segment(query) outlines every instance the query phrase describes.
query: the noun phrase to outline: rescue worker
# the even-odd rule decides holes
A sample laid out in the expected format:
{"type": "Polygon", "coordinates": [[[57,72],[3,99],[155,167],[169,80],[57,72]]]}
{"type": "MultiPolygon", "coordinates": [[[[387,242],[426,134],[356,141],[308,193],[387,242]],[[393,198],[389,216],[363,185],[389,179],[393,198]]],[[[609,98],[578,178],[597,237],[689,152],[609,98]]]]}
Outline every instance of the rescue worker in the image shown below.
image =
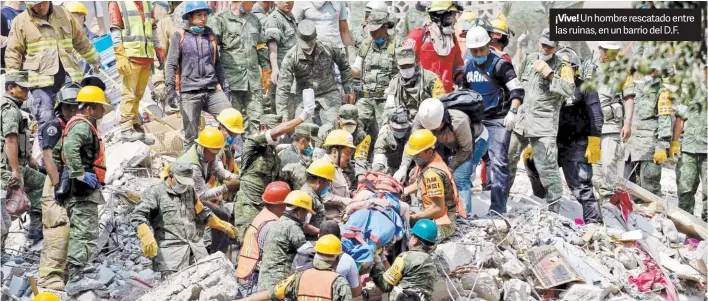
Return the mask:
{"type": "Polygon", "coordinates": [[[306,241],[303,229],[308,214],[316,214],[312,209],[312,198],[305,192],[296,190],[289,193],[284,202],[286,205],[286,210],[276,223],[270,228],[263,251],[258,283],[258,291],[263,291],[270,290],[279,281],[286,278],[289,273],[291,265],[299,247],[306,241]]]}
{"type": "MultiPolygon", "coordinates": [[[[698,186],[702,181],[702,192],[704,196],[708,196],[708,162],[706,158],[708,151],[708,140],[705,134],[708,133],[708,125],[704,119],[708,111],[708,102],[706,92],[705,81],[696,88],[693,83],[682,83],[681,90],[682,101],[688,105],[686,109],[677,110],[677,117],[674,123],[673,136],[669,152],[669,157],[678,162],[676,168],[676,174],[677,192],[679,200],[679,207],[689,213],[694,213],[695,195],[698,186]],[[679,143],[679,138],[683,131],[683,139],[679,143]]],[[[703,202],[703,216],[704,222],[708,207],[703,202]]]]}
{"type": "Polygon", "coordinates": [[[261,85],[263,89],[263,100],[262,105],[264,113],[271,114],[275,113],[274,101],[274,97],[271,97],[271,87],[272,89],[271,80],[272,68],[269,56],[269,52],[265,38],[265,29],[266,21],[275,7],[274,1],[257,1],[250,10],[258,19],[261,26],[260,39],[262,40],[257,47],[258,49],[259,61],[264,61],[268,63],[268,68],[261,69],[261,85]]]}
{"type": "Polygon", "coordinates": [[[156,28],[156,23],[152,15],[151,6],[148,2],[138,1],[111,1],[109,6],[110,30],[116,57],[116,65],[122,81],[121,89],[120,115],[121,139],[126,142],[139,140],[148,145],[154,144],[155,140],[151,135],[146,135],[142,127],[139,111],[139,103],[142,98],[152,72],[153,63],[156,58],[156,52],[162,51],[159,42],[153,33],[156,28]]]}
{"type": "Polygon", "coordinates": [[[318,42],[314,21],[306,20],[299,22],[297,30],[298,43],[288,51],[280,66],[276,96],[276,112],[286,120],[292,119],[296,112],[302,109],[302,100],[300,96],[304,89],[313,89],[318,105],[318,113],[315,118],[315,123],[322,125],[329,123],[334,123],[340,106],[344,103],[354,104],[354,96],[352,90],[352,80],[348,60],[344,52],[326,42],[318,42]],[[336,64],[340,74],[345,95],[341,94],[335,79],[332,64],[336,64]],[[295,86],[294,92],[296,97],[294,101],[289,97],[293,83],[295,86]]]}
{"type": "MultiPolygon", "coordinates": [[[[413,122],[412,130],[415,134],[418,129],[426,129],[432,132],[435,137],[436,146],[435,151],[442,159],[444,164],[448,167],[454,177],[454,181],[457,185],[455,196],[459,192],[460,199],[471,213],[471,178],[474,173],[474,141],[485,129],[481,126],[472,126],[467,113],[454,109],[445,109],[440,99],[430,98],[421,103],[420,109],[413,122]]],[[[415,156],[407,153],[403,155],[400,167],[393,176],[402,183],[408,175],[408,168],[415,156]]]]}
{"type": "Polygon", "coordinates": [[[7,45],[7,39],[12,26],[12,23],[15,17],[27,9],[24,1],[4,1],[1,8],[0,13],[1,16],[0,21],[0,73],[5,75],[5,49],[7,45]]]}
{"type": "MultiPolygon", "coordinates": [[[[524,98],[525,92],[511,63],[500,56],[490,47],[493,41],[489,36],[487,30],[482,27],[477,26],[469,29],[466,36],[466,43],[471,59],[466,61],[465,68],[465,78],[463,86],[480,94],[483,99],[485,110],[483,123],[489,133],[489,146],[485,162],[487,173],[486,177],[491,189],[491,201],[490,210],[499,213],[506,213],[507,196],[505,191],[509,175],[509,161],[507,156],[511,137],[511,133],[517,120],[518,109],[524,98]]],[[[495,213],[488,216],[495,217],[495,213]]]]}
{"type": "Polygon", "coordinates": [[[251,295],[258,284],[258,272],[262,257],[263,249],[266,240],[272,227],[284,213],[286,206],[284,203],[285,199],[291,190],[287,183],[280,181],[275,181],[267,185],[262,197],[265,207],[254,219],[249,226],[244,234],[243,247],[240,249],[236,273],[239,285],[237,294],[237,298],[243,298],[251,295]]]}
{"type": "Polygon", "coordinates": [[[171,107],[167,103],[167,90],[165,82],[166,60],[167,59],[171,36],[179,29],[185,28],[188,24],[186,20],[182,19],[185,10],[186,2],[182,2],[177,5],[173,4],[176,2],[171,2],[170,5],[174,7],[170,15],[158,21],[155,34],[163,51],[159,56],[159,60],[160,64],[159,68],[155,68],[155,72],[152,79],[154,87],[152,91],[152,99],[156,101],[163,109],[167,114],[180,112],[179,110],[171,107]]]}
{"type": "Polygon", "coordinates": [[[208,208],[203,205],[194,189],[194,168],[189,163],[182,161],[177,161],[172,164],[167,177],[161,181],[148,187],[141,195],[141,201],[135,208],[131,216],[130,223],[135,227],[142,246],[143,255],[153,259],[153,269],[161,274],[163,280],[207,256],[207,251],[202,240],[202,233],[205,226],[225,232],[232,238],[236,237],[236,229],[230,224],[220,219],[208,208]]]}
{"type": "Polygon", "coordinates": [[[267,44],[268,52],[268,57],[271,68],[271,72],[268,76],[270,88],[268,91],[268,96],[270,100],[270,108],[265,107],[263,112],[277,113],[275,103],[278,78],[280,73],[280,67],[284,58],[288,52],[297,42],[297,23],[292,13],[294,1],[275,1],[276,8],[267,18],[263,26],[264,36],[264,40],[267,44]]]}
{"type": "Polygon", "coordinates": [[[336,174],[328,193],[325,197],[325,207],[332,213],[340,213],[351,200],[351,194],[353,190],[352,183],[357,183],[356,179],[359,175],[364,176],[366,170],[353,172],[351,164],[356,149],[353,143],[353,139],[351,134],[344,130],[334,130],[328,135],[323,144],[326,154],[324,158],[332,163],[336,168],[336,174]]]}
{"type": "Polygon", "coordinates": [[[635,87],[636,97],[632,125],[632,135],[628,142],[625,157],[627,164],[624,171],[626,178],[657,196],[662,196],[660,180],[663,162],[667,159],[667,150],[670,146],[672,135],[673,101],[674,95],[663,83],[662,76],[666,74],[662,58],[653,62],[650,67],[651,73],[644,78],[641,83],[637,83],[635,87]]]}
{"type": "Polygon", "coordinates": [[[557,42],[550,40],[550,32],[547,27],[542,33],[539,44],[539,52],[529,54],[524,58],[519,66],[519,78],[524,88],[524,104],[520,107],[511,139],[508,153],[509,163],[509,181],[504,194],[507,195],[514,181],[518,162],[522,151],[527,145],[531,145],[535,154],[534,161],[544,188],[547,192],[546,199],[551,211],[557,212],[559,205],[559,201],[563,191],[558,170],[558,150],[556,142],[560,109],[566,97],[572,97],[575,87],[572,67],[564,65],[562,59],[555,55],[557,42]]]}
{"type": "Polygon", "coordinates": [[[281,161],[280,179],[290,184],[293,189],[298,190],[305,184],[306,174],[306,170],[312,161],[312,157],[314,151],[313,147],[316,143],[319,128],[316,124],[310,123],[304,123],[295,128],[293,137],[294,141],[285,149],[281,150],[278,154],[281,161]]]}
{"type": "Polygon", "coordinates": [[[469,56],[466,45],[466,35],[470,28],[474,27],[474,23],[477,18],[476,14],[470,11],[463,11],[457,18],[455,25],[455,33],[458,38],[458,45],[463,56],[463,60],[466,62],[468,60],[469,56]]]}
{"type": "Polygon", "coordinates": [[[311,94],[304,99],[305,107],[298,118],[284,123],[278,123],[281,119],[279,115],[266,114],[262,116],[259,134],[246,137],[241,158],[241,171],[240,175],[241,185],[236,197],[236,202],[234,206],[235,226],[243,233],[255,217],[262,209],[264,205],[261,196],[267,183],[277,180],[279,175],[280,164],[275,147],[282,136],[291,132],[299,125],[313,116],[315,108],[314,98],[311,94]]]}
{"type": "Polygon", "coordinates": [[[245,131],[242,113],[233,108],[227,108],[217,115],[217,120],[219,123],[219,129],[225,138],[225,145],[222,151],[222,155],[219,159],[227,171],[236,175],[239,171],[235,161],[237,148],[237,146],[242,138],[242,135],[245,131]]]}
{"type": "Polygon", "coordinates": [[[263,112],[263,88],[261,84],[261,69],[270,69],[270,65],[266,57],[265,43],[261,34],[261,24],[257,17],[250,11],[253,6],[254,1],[232,1],[230,9],[222,10],[210,19],[210,25],[219,42],[220,54],[220,60],[229,81],[230,94],[233,107],[244,113],[244,126],[249,133],[254,133],[258,131],[259,119],[263,112]]]}
{"type": "Polygon", "coordinates": [[[249,301],[282,300],[311,299],[315,300],[352,301],[352,293],[347,281],[343,276],[334,271],[341,256],[343,254],[341,241],[335,236],[330,234],[321,237],[317,242],[314,248],[316,252],[313,260],[312,267],[303,271],[295,273],[286,278],[287,274],[271,288],[270,287],[264,288],[264,291],[242,300],[249,301]]]}
{"type": "Polygon", "coordinates": [[[385,105],[386,110],[394,110],[397,106],[402,106],[406,108],[409,114],[409,119],[413,119],[417,113],[421,102],[426,99],[431,98],[438,98],[445,94],[443,83],[436,74],[421,67],[419,63],[414,49],[409,46],[404,46],[396,49],[396,60],[398,72],[391,81],[387,89],[387,99],[385,105]]]}
{"type": "Polygon", "coordinates": [[[432,1],[416,1],[415,4],[408,2],[409,7],[404,16],[403,20],[401,20],[398,27],[396,31],[396,44],[399,44],[405,40],[410,32],[415,29],[423,26],[430,19],[427,10],[432,1]]]}
{"type": "Polygon", "coordinates": [[[58,203],[55,197],[54,188],[60,184],[60,176],[58,168],[53,156],[53,151],[62,136],[67,123],[78,111],[78,106],[76,98],[82,86],[72,82],[66,84],[57,94],[55,114],[55,120],[45,123],[44,127],[39,130],[39,135],[43,136],[42,157],[47,175],[42,193],[41,204],[44,218],[42,219],[44,240],[40,260],[38,286],[45,288],[64,291],[65,281],[68,243],[69,237],[69,220],[66,209],[62,204],[58,203]]]}
{"type": "Polygon", "coordinates": [[[409,119],[407,110],[403,107],[398,107],[390,114],[388,122],[381,128],[374,146],[373,159],[372,167],[374,171],[389,174],[393,174],[399,169],[401,164],[405,145],[411,132],[411,123],[409,119]]]}
{"type": "Polygon", "coordinates": [[[62,300],[55,294],[50,292],[42,292],[38,294],[31,300],[34,301],[58,301],[62,300]]]}
{"type": "MultiPolygon", "coordinates": [[[[333,130],[339,129],[344,130],[353,135],[353,143],[357,145],[361,144],[367,138],[367,134],[362,126],[358,123],[359,117],[358,108],[356,105],[348,104],[344,104],[339,108],[337,117],[335,122],[324,124],[319,128],[318,135],[318,140],[323,144],[327,137],[333,130]]],[[[323,146],[319,144],[318,147],[323,146]]]]}
{"type": "Polygon", "coordinates": [[[442,81],[446,93],[454,91],[454,84],[462,80],[464,64],[462,56],[454,31],[455,15],[462,10],[457,4],[450,1],[433,1],[427,9],[430,19],[421,27],[413,29],[409,32],[406,40],[402,42],[402,46],[409,46],[415,49],[415,53],[424,69],[431,71],[437,75],[442,81]]]}
{"type": "Polygon", "coordinates": [[[505,60],[510,63],[512,63],[512,59],[504,50],[508,45],[510,41],[510,34],[513,35],[513,32],[510,30],[506,21],[506,17],[502,12],[497,19],[490,21],[491,29],[489,33],[489,37],[491,38],[489,45],[494,51],[497,55],[505,60]]]}
{"type": "Polygon", "coordinates": [[[65,6],[82,28],[84,33],[91,42],[99,36],[89,30],[88,26],[86,26],[85,22],[88,15],[88,12],[86,8],[81,2],[76,1],[72,1],[65,4],[65,6]]]}
{"type": "Polygon", "coordinates": [[[298,23],[308,20],[312,21],[320,35],[319,41],[329,43],[333,47],[338,49],[343,53],[352,53],[354,52],[351,34],[348,23],[349,15],[349,10],[346,2],[332,1],[299,1],[294,7],[293,13],[298,23]]]}
{"type": "MultiPolygon", "coordinates": [[[[38,242],[43,238],[42,229],[42,218],[41,203],[42,187],[46,177],[36,169],[40,166],[31,155],[32,151],[30,121],[29,116],[21,111],[22,103],[28,100],[31,85],[27,71],[16,71],[5,75],[5,94],[0,100],[0,181],[2,189],[6,193],[3,197],[3,203],[16,190],[25,191],[30,201],[30,228],[26,237],[34,244],[38,242]]],[[[5,211],[5,203],[1,209],[5,211]]]]}
{"type": "MultiPolygon", "coordinates": [[[[583,82],[576,73],[581,65],[579,56],[573,52],[562,49],[557,52],[564,62],[573,68],[573,76],[575,83],[575,89],[573,97],[567,98],[560,111],[557,140],[558,154],[558,165],[562,168],[565,179],[572,194],[581,205],[583,210],[583,217],[585,224],[596,223],[603,224],[600,206],[593,192],[593,185],[591,181],[592,169],[592,164],[600,160],[600,137],[603,125],[603,117],[598,94],[595,90],[581,89],[583,82]]],[[[546,194],[532,160],[523,160],[527,166],[527,173],[532,184],[532,188],[536,196],[543,199],[546,194]]]]}
{"type": "Polygon", "coordinates": [[[327,212],[325,208],[325,196],[331,189],[332,183],[336,178],[336,172],[335,165],[327,159],[314,160],[307,168],[306,173],[306,181],[301,190],[309,195],[312,200],[312,208],[315,213],[312,216],[305,228],[306,235],[317,236],[319,233],[319,228],[324,221],[327,220],[327,212]]]}
{"type": "MultiPolygon", "coordinates": [[[[252,7],[251,11],[258,19],[261,24],[262,28],[263,28],[265,22],[270,13],[274,10],[275,4],[274,6],[274,1],[256,1],[256,2],[252,7]]],[[[260,33],[263,34],[263,31],[260,33]]]]}
{"type": "Polygon", "coordinates": [[[436,239],[439,235],[439,230],[436,226],[435,222],[429,219],[420,219],[410,231],[411,237],[408,246],[410,250],[399,255],[391,266],[387,270],[379,255],[374,255],[375,263],[370,273],[372,279],[376,285],[383,291],[388,293],[389,301],[404,300],[433,300],[432,296],[437,275],[437,271],[431,254],[436,243],[436,239]]]}
{"type": "Polygon", "coordinates": [[[197,135],[200,117],[203,110],[214,116],[219,114],[223,110],[232,106],[224,93],[227,83],[218,53],[218,44],[216,37],[207,23],[208,15],[212,12],[205,1],[189,1],[185,6],[185,12],[182,18],[188,21],[188,28],[176,31],[171,37],[165,72],[165,81],[168,93],[168,100],[172,107],[180,107],[185,137],[185,149],[189,149],[197,135]]]}
{"type": "MultiPolygon", "coordinates": [[[[365,6],[364,15],[364,19],[360,27],[355,27],[351,29],[351,33],[353,45],[356,50],[357,55],[361,49],[361,46],[364,41],[370,37],[369,33],[366,29],[370,16],[373,11],[388,13],[389,8],[386,2],[382,1],[368,1],[365,6]]],[[[361,87],[361,82],[356,78],[354,78],[357,88],[361,87]]],[[[387,29],[390,31],[394,31],[396,29],[391,26],[387,29]]],[[[357,89],[357,94],[359,91],[357,89]]]]}
{"type": "Polygon", "coordinates": [[[105,179],[106,165],[106,160],[104,152],[104,144],[96,128],[98,120],[114,108],[106,100],[104,92],[97,86],[87,86],[80,89],[76,99],[80,111],[66,125],[61,139],[55,148],[54,159],[61,164],[57,167],[67,173],[72,186],[65,196],[57,194],[57,200],[65,206],[68,214],[70,227],[69,234],[68,259],[67,269],[69,273],[69,281],[64,289],[71,296],[80,292],[81,282],[85,281],[83,269],[87,264],[96,251],[99,229],[98,205],[106,204],[100,189],[105,179]]]}
{"type": "Polygon", "coordinates": [[[73,18],[68,10],[61,6],[53,5],[51,1],[24,1],[28,9],[16,17],[13,22],[4,56],[6,72],[10,73],[20,70],[28,70],[33,99],[32,112],[40,127],[45,123],[54,119],[54,103],[55,95],[66,81],[80,82],[84,76],[78,61],[74,59],[72,49],[79,53],[96,71],[101,67],[99,54],[83,32],[80,24],[73,18]]]}
{"type": "Polygon", "coordinates": [[[452,174],[440,155],[436,150],[436,136],[428,129],[419,129],[412,133],[405,148],[406,154],[413,157],[416,164],[414,171],[415,178],[409,186],[404,189],[404,196],[418,192],[423,204],[423,211],[410,215],[410,222],[414,223],[419,220],[428,219],[434,220],[438,228],[436,242],[442,241],[454,233],[457,224],[456,217],[456,211],[461,217],[466,218],[466,213],[461,205],[456,184],[452,174]]]}
{"type": "Polygon", "coordinates": [[[360,128],[375,141],[379,130],[385,121],[385,91],[391,80],[398,72],[394,51],[395,45],[393,38],[388,36],[388,29],[394,26],[387,11],[375,11],[370,14],[365,30],[370,35],[360,44],[358,55],[352,67],[352,76],[361,79],[361,94],[356,103],[360,113],[358,119],[360,128]]]}
{"type": "Polygon", "coordinates": [[[619,41],[600,41],[598,44],[600,68],[596,68],[596,73],[592,75],[599,78],[595,81],[599,84],[597,89],[604,118],[601,140],[601,160],[593,166],[593,182],[598,193],[600,201],[609,201],[610,197],[614,195],[618,180],[623,175],[624,165],[624,157],[623,144],[627,142],[631,134],[632,117],[634,112],[635,91],[632,75],[622,79],[618,73],[605,71],[612,63],[617,61],[618,54],[622,47],[619,41]]]}

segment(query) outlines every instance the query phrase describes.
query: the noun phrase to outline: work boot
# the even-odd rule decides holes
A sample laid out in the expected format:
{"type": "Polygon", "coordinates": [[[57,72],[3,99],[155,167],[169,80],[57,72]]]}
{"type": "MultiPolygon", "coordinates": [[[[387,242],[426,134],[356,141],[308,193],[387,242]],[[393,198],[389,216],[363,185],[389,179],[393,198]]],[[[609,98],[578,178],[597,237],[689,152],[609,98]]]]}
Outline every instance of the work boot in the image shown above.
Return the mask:
{"type": "Polygon", "coordinates": [[[127,128],[122,130],[120,134],[120,137],[123,142],[133,142],[135,141],[144,139],[144,133],[139,132],[135,130],[135,129],[131,127],[132,128],[127,128]]]}
{"type": "Polygon", "coordinates": [[[41,215],[35,214],[30,214],[30,226],[27,235],[27,239],[34,245],[43,239],[42,223],[41,219],[41,215]]]}
{"type": "Polygon", "coordinates": [[[145,133],[143,126],[140,124],[134,124],[133,128],[136,132],[144,134],[142,139],[140,139],[144,144],[148,145],[152,145],[155,143],[155,139],[154,135],[147,133],[145,133]]]}
{"type": "Polygon", "coordinates": [[[97,280],[85,277],[83,272],[83,268],[69,266],[69,280],[65,287],[65,292],[70,296],[75,296],[85,291],[99,289],[105,289],[103,283],[97,280]]]}

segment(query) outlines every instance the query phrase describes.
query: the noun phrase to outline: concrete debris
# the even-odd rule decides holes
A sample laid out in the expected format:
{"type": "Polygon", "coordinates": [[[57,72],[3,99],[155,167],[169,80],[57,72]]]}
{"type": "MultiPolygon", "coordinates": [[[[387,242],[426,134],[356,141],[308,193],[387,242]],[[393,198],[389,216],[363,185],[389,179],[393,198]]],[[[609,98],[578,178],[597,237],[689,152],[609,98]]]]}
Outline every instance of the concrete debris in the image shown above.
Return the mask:
{"type": "Polygon", "coordinates": [[[477,297],[483,299],[487,301],[499,301],[501,296],[499,284],[495,278],[495,277],[488,273],[483,272],[481,273],[475,273],[466,275],[461,278],[461,282],[463,290],[472,291],[475,293],[477,297]]]}
{"type": "Polygon", "coordinates": [[[531,286],[527,283],[523,281],[516,279],[511,279],[508,281],[504,282],[503,287],[504,296],[502,300],[507,301],[521,301],[530,300],[531,286]]]}
{"type": "Polygon", "coordinates": [[[449,243],[445,244],[441,244],[436,247],[436,254],[442,258],[446,264],[446,271],[454,271],[457,267],[464,266],[470,264],[475,257],[473,251],[468,250],[467,246],[461,244],[453,243],[449,243]]]}
{"type": "Polygon", "coordinates": [[[592,285],[584,284],[576,284],[571,286],[569,291],[566,292],[562,300],[573,301],[598,301],[602,300],[603,296],[603,290],[600,288],[592,285]]]}

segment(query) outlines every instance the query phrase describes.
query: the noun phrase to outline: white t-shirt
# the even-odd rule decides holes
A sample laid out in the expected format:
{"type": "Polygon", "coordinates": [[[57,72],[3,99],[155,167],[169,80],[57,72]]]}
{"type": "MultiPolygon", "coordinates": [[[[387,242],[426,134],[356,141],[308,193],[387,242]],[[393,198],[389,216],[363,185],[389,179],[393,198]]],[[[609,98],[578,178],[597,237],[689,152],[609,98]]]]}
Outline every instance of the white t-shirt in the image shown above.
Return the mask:
{"type": "Polygon", "coordinates": [[[343,47],[343,42],[340,33],[339,20],[348,20],[348,10],[344,1],[296,1],[293,8],[293,14],[298,22],[304,19],[312,20],[316,24],[317,40],[322,41],[329,40],[334,46],[343,47]]]}

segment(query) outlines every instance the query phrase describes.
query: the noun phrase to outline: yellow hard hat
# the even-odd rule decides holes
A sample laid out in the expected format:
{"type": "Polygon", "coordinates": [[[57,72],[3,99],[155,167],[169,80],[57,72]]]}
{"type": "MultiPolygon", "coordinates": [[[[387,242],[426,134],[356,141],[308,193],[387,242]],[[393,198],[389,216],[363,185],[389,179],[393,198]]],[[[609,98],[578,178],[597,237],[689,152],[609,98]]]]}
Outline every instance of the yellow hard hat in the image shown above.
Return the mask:
{"type": "Polygon", "coordinates": [[[61,299],[56,295],[50,292],[41,292],[32,299],[32,301],[60,301],[61,299]]]}
{"type": "Polygon", "coordinates": [[[207,127],[200,132],[197,139],[194,141],[200,146],[211,149],[219,149],[223,148],[226,144],[224,135],[216,128],[211,127],[207,127]]]}
{"type": "Polygon", "coordinates": [[[303,191],[299,190],[295,190],[290,192],[285,199],[284,204],[290,205],[305,209],[312,214],[316,214],[316,212],[312,210],[312,200],[311,196],[307,193],[303,191]]]}
{"type": "Polygon", "coordinates": [[[507,23],[504,20],[500,19],[495,19],[490,22],[490,23],[492,27],[492,31],[495,32],[502,34],[507,35],[509,34],[508,27],[507,23]]]}
{"type": "Polygon", "coordinates": [[[323,159],[317,159],[312,162],[307,169],[308,173],[328,180],[333,181],[335,177],[336,171],[335,166],[329,160],[323,159]]]}
{"type": "Polygon", "coordinates": [[[432,2],[427,9],[428,12],[448,11],[452,11],[456,12],[460,11],[457,5],[454,4],[453,1],[432,1],[432,2]]]}
{"type": "Polygon", "coordinates": [[[471,11],[463,11],[460,15],[458,19],[460,21],[466,21],[468,22],[473,20],[477,18],[475,13],[471,11]]]}
{"type": "Polygon", "coordinates": [[[353,143],[353,139],[352,135],[348,132],[342,129],[338,129],[334,130],[328,134],[323,145],[324,147],[331,146],[343,146],[353,148],[357,148],[353,143]]]}
{"type": "Polygon", "coordinates": [[[240,134],[244,132],[243,121],[243,117],[241,113],[237,110],[233,108],[228,108],[223,110],[222,110],[216,118],[219,123],[228,129],[232,133],[240,134]]]}
{"type": "Polygon", "coordinates": [[[88,14],[86,7],[80,2],[76,1],[71,1],[66,3],[65,2],[65,7],[69,12],[74,13],[81,13],[87,16],[88,14]]]}
{"type": "Polygon", "coordinates": [[[328,234],[323,236],[318,239],[314,248],[317,253],[337,256],[342,254],[342,245],[341,240],[332,234],[328,234]]]}
{"type": "Polygon", "coordinates": [[[112,105],[107,102],[104,91],[98,87],[94,86],[86,86],[81,88],[78,93],[76,98],[76,102],[80,105],[84,103],[93,103],[102,104],[106,110],[106,113],[112,111],[113,109],[112,105]]]}
{"type": "Polygon", "coordinates": [[[420,129],[413,132],[409,138],[408,142],[405,148],[405,150],[409,155],[414,156],[421,152],[430,148],[434,146],[436,142],[436,138],[433,133],[429,130],[425,129],[420,129]]]}

